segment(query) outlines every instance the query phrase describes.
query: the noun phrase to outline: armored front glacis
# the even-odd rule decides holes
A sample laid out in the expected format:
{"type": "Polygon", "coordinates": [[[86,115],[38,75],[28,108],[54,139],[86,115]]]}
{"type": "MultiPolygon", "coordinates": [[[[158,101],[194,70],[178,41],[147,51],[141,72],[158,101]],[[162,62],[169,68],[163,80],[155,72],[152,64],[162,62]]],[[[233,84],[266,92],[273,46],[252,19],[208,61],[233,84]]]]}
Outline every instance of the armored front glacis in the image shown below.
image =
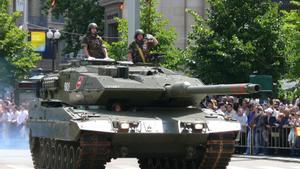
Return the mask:
{"type": "Polygon", "coordinates": [[[165,68],[152,65],[134,65],[127,62],[116,62],[112,60],[94,60],[75,63],[56,74],[46,75],[41,82],[39,91],[40,99],[32,104],[29,123],[30,127],[30,145],[35,168],[69,168],[92,169],[105,168],[105,164],[113,158],[130,157],[139,158],[140,169],[173,169],[178,168],[197,169],[201,168],[205,169],[226,168],[234,149],[234,139],[241,126],[237,123],[225,121],[211,110],[196,108],[201,100],[208,94],[244,94],[258,92],[259,86],[252,84],[214,85],[207,86],[197,79],[177,74],[165,68]]]}

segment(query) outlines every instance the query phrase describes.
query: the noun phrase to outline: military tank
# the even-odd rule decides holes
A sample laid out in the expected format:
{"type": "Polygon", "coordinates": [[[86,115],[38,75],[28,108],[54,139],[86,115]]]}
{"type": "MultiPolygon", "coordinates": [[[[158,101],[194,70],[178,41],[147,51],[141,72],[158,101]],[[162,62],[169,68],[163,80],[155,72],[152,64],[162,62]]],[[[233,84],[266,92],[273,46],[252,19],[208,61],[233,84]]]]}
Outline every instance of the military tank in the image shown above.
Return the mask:
{"type": "Polygon", "coordinates": [[[259,92],[259,86],[254,84],[210,85],[205,85],[198,79],[181,75],[160,66],[149,64],[133,64],[129,62],[119,62],[112,60],[83,60],[74,62],[57,73],[44,75],[38,88],[40,99],[32,103],[29,114],[30,140],[30,148],[35,169],[41,168],[54,169],[104,169],[106,164],[112,159],[121,158],[137,158],[141,169],[219,169],[226,168],[234,151],[234,140],[241,126],[236,122],[225,121],[217,114],[211,110],[198,107],[200,101],[208,95],[243,94],[259,92]]]}

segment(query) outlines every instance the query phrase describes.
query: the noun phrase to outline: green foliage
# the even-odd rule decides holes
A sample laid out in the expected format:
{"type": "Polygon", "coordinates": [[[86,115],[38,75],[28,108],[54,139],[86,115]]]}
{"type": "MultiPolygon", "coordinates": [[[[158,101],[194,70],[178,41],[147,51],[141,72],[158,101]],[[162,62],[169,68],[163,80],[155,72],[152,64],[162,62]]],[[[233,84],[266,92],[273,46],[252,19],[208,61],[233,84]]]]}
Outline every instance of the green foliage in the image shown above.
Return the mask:
{"type": "MultiPolygon", "coordinates": [[[[174,43],[176,39],[175,27],[168,28],[167,26],[169,22],[168,20],[163,18],[162,14],[156,11],[158,5],[157,0],[141,0],[141,27],[147,34],[151,34],[155,36],[160,43],[152,50],[152,53],[158,53],[165,54],[165,66],[171,68],[178,68],[182,61],[182,52],[180,49],[176,48],[174,43]]],[[[119,42],[113,42],[110,51],[110,56],[117,59],[123,59],[127,58],[128,36],[127,38],[128,30],[128,22],[124,19],[117,19],[118,25],[118,30],[121,35],[121,38],[119,42]]]]}
{"type": "MultiPolygon", "coordinates": [[[[81,43],[79,34],[85,34],[87,31],[87,27],[89,23],[93,22],[97,23],[99,32],[103,32],[103,25],[102,21],[104,16],[104,10],[99,4],[97,6],[98,0],[60,0],[56,2],[55,7],[51,9],[52,15],[57,17],[64,16],[66,24],[64,28],[65,33],[66,32],[72,33],[70,34],[64,33],[62,37],[66,41],[65,53],[70,53],[72,52],[77,53],[79,48],[81,50],[81,43]]],[[[43,11],[47,12],[51,8],[51,4],[50,0],[42,0],[44,5],[43,4],[44,9],[43,11]]]]}
{"type": "MultiPolygon", "coordinates": [[[[285,34],[286,48],[285,52],[288,57],[290,68],[288,72],[288,76],[286,77],[293,79],[300,79],[300,11],[297,9],[287,11],[283,11],[284,17],[284,23],[283,28],[282,28],[285,34]]],[[[294,5],[299,8],[300,6],[300,2],[299,0],[297,1],[293,1],[294,5]]]]}
{"type": "Polygon", "coordinates": [[[226,83],[249,82],[249,75],[256,71],[260,74],[272,75],[274,80],[277,81],[285,71],[286,63],[284,52],[285,48],[283,34],[281,30],[282,20],[279,13],[278,5],[268,0],[255,1],[251,0],[209,0],[211,9],[208,12],[208,19],[203,19],[194,12],[189,10],[188,12],[194,16],[196,21],[192,31],[189,35],[187,52],[188,58],[188,65],[193,74],[200,77],[206,83],[226,83]]]}
{"type": "Polygon", "coordinates": [[[127,55],[128,49],[127,50],[128,42],[128,23],[126,19],[115,18],[115,19],[118,24],[118,31],[120,35],[120,41],[114,42],[112,42],[111,46],[108,47],[109,55],[109,57],[113,58],[117,60],[125,60],[127,59],[127,55]]]}
{"type": "Polygon", "coordinates": [[[34,52],[30,43],[23,40],[27,37],[27,33],[19,29],[16,25],[16,19],[21,15],[18,13],[14,13],[9,15],[7,10],[8,8],[8,2],[5,0],[0,0],[0,46],[1,67],[0,72],[1,76],[6,75],[10,76],[12,79],[16,79],[24,77],[27,72],[36,66],[36,62],[40,60],[40,56],[34,52]]]}
{"type": "Polygon", "coordinates": [[[300,5],[300,1],[298,0],[296,1],[292,1],[292,2],[297,9],[287,10],[289,11],[283,11],[283,15],[284,23],[282,27],[283,32],[284,30],[286,48],[285,49],[285,55],[287,56],[289,64],[289,70],[286,75],[285,78],[298,83],[295,87],[295,88],[287,90],[281,89],[279,91],[279,95],[280,97],[291,101],[295,99],[300,96],[300,13],[299,9],[300,5]]]}
{"type": "Polygon", "coordinates": [[[278,98],[282,100],[287,100],[292,102],[293,101],[300,96],[300,80],[289,80],[286,82],[294,82],[297,84],[294,87],[287,90],[288,89],[283,89],[283,82],[285,81],[280,81],[279,86],[280,84],[280,87],[278,93],[278,98]]]}

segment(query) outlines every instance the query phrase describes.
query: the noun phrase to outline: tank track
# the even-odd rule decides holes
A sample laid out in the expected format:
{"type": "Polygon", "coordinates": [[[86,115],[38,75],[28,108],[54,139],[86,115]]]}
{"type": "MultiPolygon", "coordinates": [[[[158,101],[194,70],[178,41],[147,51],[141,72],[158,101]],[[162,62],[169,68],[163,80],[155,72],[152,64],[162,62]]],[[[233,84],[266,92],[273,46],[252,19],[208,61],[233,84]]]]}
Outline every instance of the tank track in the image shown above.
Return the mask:
{"type": "MultiPolygon", "coordinates": [[[[35,169],[39,169],[43,168],[48,169],[105,169],[105,164],[111,160],[111,142],[100,134],[91,132],[82,132],[79,142],[65,142],[48,139],[33,137],[30,136],[30,148],[35,169]]],[[[235,133],[231,132],[227,133],[210,134],[208,137],[208,141],[203,153],[199,152],[199,157],[195,159],[191,160],[183,158],[162,158],[140,157],[138,162],[141,169],[226,169],[231,157],[234,152],[234,145],[235,133]]]]}
{"type": "Polygon", "coordinates": [[[204,153],[205,154],[200,153],[197,159],[191,160],[187,160],[183,158],[140,158],[139,159],[140,168],[143,169],[225,169],[229,163],[231,157],[234,152],[234,145],[235,133],[220,133],[216,134],[210,134],[208,140],[204,153]]]}
{"type": "Polygon", "coordinates": [[[208,140],[206,147],[206,151],[199,167],[199,169],[226,169],[226,168],[229,163],[233,153],[234,153],[235,147],[234,148],[236,133],[232,132],[227,132],[229,133],[222,133],[210,134],[208,140]]]}
{"type": "Polygon", "coordinates": [[[198,169],[199,165],[199,161],[195,160],[187,160],[179,158],[140,158],[138,161],[140,168],[141,169],[198,169]]]}
{"type": "Polygon", "coordinates": [[[81,134],[80,140],[77,142],[55,141],[56,140],[34,137],[30,137],[30,147],[33,163],[35,169],[105,169],[105,164],[110,161],[110,157],[111,143],[98,134],[90,132],[86,132],[81,134]]]}

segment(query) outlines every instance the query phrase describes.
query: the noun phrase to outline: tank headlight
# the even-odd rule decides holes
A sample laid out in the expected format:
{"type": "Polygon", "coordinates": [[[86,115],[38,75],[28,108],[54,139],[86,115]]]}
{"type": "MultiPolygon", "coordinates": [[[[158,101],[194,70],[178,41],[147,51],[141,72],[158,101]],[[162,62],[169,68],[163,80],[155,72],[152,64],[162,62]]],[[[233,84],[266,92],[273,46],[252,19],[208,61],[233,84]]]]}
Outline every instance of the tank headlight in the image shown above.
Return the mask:
{"type": "Polygon", "coordinates": [[[204,125],[199,123],[194,125],[195,130],[202,130],[204,127],[204,125]]]}
{"type": "Polygon", "coordinates": [[[120,128],[124,130],[129,129],[130,126],[129,123],[121,123],[120,128]]]}
{"type": "Polygon", "coordinates": [[[132,122],[128,125],[130,125],[130,128],[137,128],[139,126],[139,122],[132,122]]]}

